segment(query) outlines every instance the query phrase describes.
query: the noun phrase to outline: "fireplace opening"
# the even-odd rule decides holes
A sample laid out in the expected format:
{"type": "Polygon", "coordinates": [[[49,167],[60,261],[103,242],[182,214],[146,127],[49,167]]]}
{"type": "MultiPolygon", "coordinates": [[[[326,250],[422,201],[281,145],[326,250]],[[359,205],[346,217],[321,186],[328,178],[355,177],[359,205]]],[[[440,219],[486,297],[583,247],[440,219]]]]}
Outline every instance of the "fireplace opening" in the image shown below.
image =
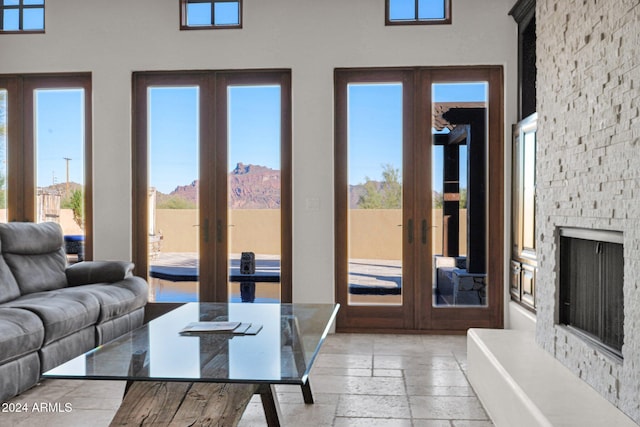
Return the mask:
{"type": "Polygon", "coordinates": [[[624,261],[622,232],[568,228],[561,228],[560,233],[560,322],[574,330],[582,337],[621,358],[624,338],[624,307],[623,284],[624,261]]]}

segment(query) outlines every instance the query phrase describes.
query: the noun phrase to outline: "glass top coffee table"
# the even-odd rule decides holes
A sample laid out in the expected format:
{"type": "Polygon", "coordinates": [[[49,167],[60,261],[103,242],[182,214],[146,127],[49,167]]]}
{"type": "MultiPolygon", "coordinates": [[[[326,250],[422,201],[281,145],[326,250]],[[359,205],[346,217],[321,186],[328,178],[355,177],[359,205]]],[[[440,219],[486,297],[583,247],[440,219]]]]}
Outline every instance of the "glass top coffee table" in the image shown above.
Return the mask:
{"type": "Polygon", "coordinates": [[[314,403],[309,381],[309,372],[339,309],[338,304],[301,304],[187,303],[157,318],[137,329],[44,373],[43,378],[114,380],[128,380],[124,400],[111,425],[138,420],[155,425],[174,423],[210,422],[214,419],[223,421],[220,425],[235,425],[239,420],[252,394],[260,393],[268,424],[272,426],[280,426],[280,414],[274,384],[294,384],[301,385],[305,403],[314,403]],[[190,323],[200,321],[226,321],[250,324],[260,330],[254,335],[229,332],[217,333],[208,332],[185,335],[179,332],[190,323]]]}

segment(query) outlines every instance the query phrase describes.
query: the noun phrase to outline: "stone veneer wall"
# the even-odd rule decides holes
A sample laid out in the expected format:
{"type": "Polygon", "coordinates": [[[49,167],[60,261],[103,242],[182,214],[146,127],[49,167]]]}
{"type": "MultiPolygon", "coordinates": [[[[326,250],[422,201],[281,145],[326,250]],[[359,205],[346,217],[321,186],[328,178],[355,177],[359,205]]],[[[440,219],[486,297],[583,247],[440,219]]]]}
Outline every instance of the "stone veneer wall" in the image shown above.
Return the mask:
{"type": "Polygon", "coordinates": [[[537,160],[537,236],[539,267],[537,278],[537,316],[536,337],[539,344],[634,420],[640,424],[640,111],[640,0],[538,0],[536,8],[537,32],[538,155],[537,160]],[[559,226],[566,226],[624,231],[624,251],[625,341],[622,351],[625,360],[621,363],[599,352],[557,325],[558,267],[558,231],[559,226]]]}

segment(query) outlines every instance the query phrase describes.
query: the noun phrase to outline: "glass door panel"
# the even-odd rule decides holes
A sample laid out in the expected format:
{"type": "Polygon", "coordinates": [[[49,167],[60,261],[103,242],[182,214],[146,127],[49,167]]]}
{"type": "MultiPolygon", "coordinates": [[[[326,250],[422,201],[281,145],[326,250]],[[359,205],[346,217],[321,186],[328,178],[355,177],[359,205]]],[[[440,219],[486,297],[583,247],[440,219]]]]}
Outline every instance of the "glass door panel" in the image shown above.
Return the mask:
{"type": "Polygon", "coordinates": [[[61,225],[65,238],[66,248],[71,262],[84,260],[85,219],[85,148],[85,89],[37,89],[33,91],[34,101],[34,130],[36,173],[36,222],[55,222],[61,225]]]}
{"type": "Polygon", "coordinates": [[[403,255],[403,93],[403,83],[359,83],[347,85],[347,189],[348,299],[348,305],[402,305],[403,255]]]}
{"type": "Polygon", "coordinates": [[[5,89],[0,89],[0,222],[6,223],[8,219],[7,210],[7,133],[8,123],[7,119],[8,103],[8,91],[5,89]]]}
{"type": "Polygon", "coordinates": [[[173,87],[149,87],[147,91],[148,109],[147,113],[148,139],[148,231],[147,236],[150,291],[150,300],[157,302],[176,302],[197,301],[199,289],[199,261],[200,257],[199,240],[200,227],[199,220],[199,105],[200,91],[198,86],[177,86],[173,87]]]}
{"type": "Polygon", "coordinates": [[[282,228],[281,221],[282,180],[281,149],[282,132],[281,113],[281,85],[229,85],[227,89],[227,107],[228,145],[227,149],[228,193],[228,299],[232,302],[281,302],[281,291],[282,228]]]}
{"type": "Polygon", "coordinates": [[[486,275],[486,238],[487,234],[486,213],[487,205],[486,176],[488,82],[451,83],[433,83],[431,88],[433,117],[432,130],[432,223],[433,227],[432,252],[434,256],[434,269],[432,289],[433,305],[439,307],[468,306],[487,306],[486,275]]]}

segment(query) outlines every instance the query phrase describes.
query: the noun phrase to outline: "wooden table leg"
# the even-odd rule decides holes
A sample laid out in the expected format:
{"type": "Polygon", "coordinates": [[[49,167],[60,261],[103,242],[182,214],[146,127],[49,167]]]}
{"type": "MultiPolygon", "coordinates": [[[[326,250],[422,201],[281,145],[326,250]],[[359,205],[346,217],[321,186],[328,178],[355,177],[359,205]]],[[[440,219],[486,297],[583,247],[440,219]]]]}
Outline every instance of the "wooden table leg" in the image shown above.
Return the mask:
{"type": "MultiPolygon", "coordinates": [[[[236,426],[240,420],[249,401],[258,390],[259,386],[255,384],[187,383],[183,382],[150,382],[140,381],[132,384],[110,426],[170,426],[196,425],[219,426],[236,426]]],[[[280,413],[275,400],[276,414],[280,413]]]]}
{"type": "Polygon", "coordinates": [[[276,392],[275,390],[275,386],[271,384],[264,384],[260,386],[259,391],[261,397],[262,403],[266,418],[267,424],[270,427],[280,427],[281,414],[276,392]]]}

